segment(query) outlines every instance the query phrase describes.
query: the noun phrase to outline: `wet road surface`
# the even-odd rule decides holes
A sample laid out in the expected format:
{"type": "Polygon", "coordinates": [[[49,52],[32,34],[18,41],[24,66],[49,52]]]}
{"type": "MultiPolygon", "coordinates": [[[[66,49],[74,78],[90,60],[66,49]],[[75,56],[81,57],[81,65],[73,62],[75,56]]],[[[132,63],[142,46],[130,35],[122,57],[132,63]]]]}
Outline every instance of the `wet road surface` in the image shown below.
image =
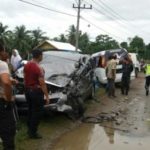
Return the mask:
{"type": "Polygon", "coordinates": [[[54,148],[54,150],[99,150],[103,149],[108,150],[126,150],[130,148],[132,149],[139,150],[149,150],[150,144],[150,137],[149,135],[139,136],[141,135],[138,136],[131,133],[123,133],[119,131],[114,131],[113,129],[107,128],[103,128],[97,124],[95,125],[83,125],[81,126],[77,129],[72,132],[65,135],[58,139],[58,142],[54,148]]]}
{"type": "Polygon", "coordinates": [[[99,113],[100,111],[107,112],[111,112],[113,111],[118,112],[117,121],[104,121],[103,123],[91,124],[82,123],[79,127],[63,135],[57,139],[55,145],[52,150],[125,150],[129,149],[142,150],[150,150],[150,96],[145,96],[144,82],[145,82],[143,74],[140,77],[131,82],[131,87],[128,99],[125,99],[125,96],[122,96],[119,89],[117,89],[117,98],[113,99],[110,99],[106,96],[100,99],[101,103],[101,107],[97,108],[95,113],[99,113]]]}

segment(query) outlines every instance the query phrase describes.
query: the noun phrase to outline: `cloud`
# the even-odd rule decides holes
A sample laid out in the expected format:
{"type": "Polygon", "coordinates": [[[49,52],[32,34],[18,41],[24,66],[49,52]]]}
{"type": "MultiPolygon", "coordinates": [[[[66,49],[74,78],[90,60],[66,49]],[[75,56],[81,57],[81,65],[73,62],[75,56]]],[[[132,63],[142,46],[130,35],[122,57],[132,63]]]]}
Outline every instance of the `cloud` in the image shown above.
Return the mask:
{"type": "MultiPolygon", "coordinates": [[[[138,0],[117,0],[113,1],[109,0],[104,0],[102,1],[105,5],[100,4],[101,0],[97,1],[98,5],[95,5],[92,0],[87,1],[83,1],[83,4],[87,2],[93,5],[93,9],[89,10],[82,10],[81,15],[90,22],[87,22],[81,19],[80,22],[80,28],[83,32],[87,32],[92,39],[100,34],[110,34],[110,36],[114,38],[120,42],[124,40],[125,42],[128,37],[133,37],[137,35],[142,37],[146,43],[150,43],[149,37],[150,33],[148,33],[150,24],[149,18],[150,14],[149,8],[150,6],[150,1],[148,0],[136,1],[138,0]],[[115,14],[110,10],[113,9],[118,14],[115,14]],[[101,9],[100,5],[104,8],[106,9],[101,9]],[[104,13],[100,13],[101,10],[104,13]]],[[[69,26],[73,24],[76,25],[77,18],[47,10],[23,3],[18,0],[13,0],[15,1],[9,0],[1,0],[0,11],[0,15],[1,21],[4,25],[8,25],[12,31],[16,26],[25,25],[29,31],[40,27],[51,38],[59,35],[62,33],[66,33],[66,30],[68,30],[69,26]]],[[[67,13],[71,15],[77,15],[77,10],[71,7],[74,2],[76,6],[76,1],[72,0],[49,0],[51,1],[43,0],[26,0],[26,1],[46,7],[50,9],[56,10],[67,13]]]]}
{"type": "Polygon", "coordinates": [[[114,1],[110,1],[106,3],[108,5],[112,7],[118,14],[122,16],[128,20],[135,20],[133,21],[137,20],[146,19],[146,21],[149,17],[150,11],[149,13],[150,1],[148,0],[144,0],[140,1],[134,0],[116,0],[114,1]]]}

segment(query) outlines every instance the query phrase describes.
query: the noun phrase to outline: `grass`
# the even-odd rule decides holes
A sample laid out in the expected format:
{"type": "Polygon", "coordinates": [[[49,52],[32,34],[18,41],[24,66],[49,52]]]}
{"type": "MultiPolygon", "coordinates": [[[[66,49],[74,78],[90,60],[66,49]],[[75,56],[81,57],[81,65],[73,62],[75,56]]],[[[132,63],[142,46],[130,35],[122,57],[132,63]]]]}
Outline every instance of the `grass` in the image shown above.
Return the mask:
{"type": "MultiPolygon", "coordinates": [[[[54,140],[62,134],[77,126],[78,124],[68,119],[65,115],[61,113],[56,113],[58,114],[44,116],[40,124],[39,128],[39,132],[42,134],[43,138],[39,140],[35,140],[29,139],[27,135],[26,116],[21,116],[19,121],[18,122],[17,126],[18,128],[16,135],[15,142],[16,140],[16,150],[50,150],[52,145],[54,142],[54,140]]],[[[95,108],[98,103],[93,100],[88,100],[85,105],[87,107],[87,111],[91,111],[95,108]]],[[[101,88],[96,90],[96,97],[100,102],[100,97],[105,94],[105,90],[101,88]]],[[[0,150],[2,149],[2,145],[0,145],[0,150]]]]}
{"type": "MultiPolygon", "coordinates": [[[[53,116],[45,116],[42,120],[39,127],[39,132],[42,134],[43,138],[39,140],[37,140],[29,139],[27,135],[26,118],[21,116],[17,126],[18,126],[18,130],[17,131],[15,140],[16,142],[16,150],[49,150],[51,145],[51,141],[55,139],[60,134],[69,129],[71,128],[69,127],[73,125],[73,122],[64,116],[65,115],[59,114],[59,116],[56,115],[55,117],[53,116]]],[[[0,150],[2,149],[2,145],[0,145],[0,150]]]]}

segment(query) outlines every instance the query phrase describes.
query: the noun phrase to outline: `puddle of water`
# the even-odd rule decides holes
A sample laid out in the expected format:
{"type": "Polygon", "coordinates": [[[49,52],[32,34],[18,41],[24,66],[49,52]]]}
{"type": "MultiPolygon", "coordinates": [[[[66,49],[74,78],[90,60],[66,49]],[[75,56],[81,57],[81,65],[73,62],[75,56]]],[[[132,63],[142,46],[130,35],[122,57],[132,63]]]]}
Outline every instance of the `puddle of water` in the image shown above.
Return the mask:
{"type": "Polygon", "coordinates": [[[136,136],[131,134],[118,131],[114,131],[113,127],[111,123],[107,123],[106,126],[104,123],[101,127],[99,124],[84,124],[82,125],[78,128],[62,136],[57,142],[53,148],[53,150],[98,150],[102,149],[107,150],[127,150],[128,148],[132,149],[141,150],[149,150],[150,144],[150,136],[136,136]],[[108,127],[109,125],[109,129],[108,127]]]}
{"type": "Polygon", "coordinates": [[[150,144],[150,102],[149,98],[137,97],[132,99],[132,101],[127,108],[127,120],[125,120],[124,126],[129,132],[127,133],[120,130],[114,130],[113,123],[111,122],[106,122],[100,125],[98,124],[83,124],[78,128],[72,131],[65,134],[60,138],[58,140],[52,150],[126,150],[130,149],[137,150],[149,150],[150,144]],[[131,124],[133,125],[127,125],[129,124],[127,123],[131,124]]]}

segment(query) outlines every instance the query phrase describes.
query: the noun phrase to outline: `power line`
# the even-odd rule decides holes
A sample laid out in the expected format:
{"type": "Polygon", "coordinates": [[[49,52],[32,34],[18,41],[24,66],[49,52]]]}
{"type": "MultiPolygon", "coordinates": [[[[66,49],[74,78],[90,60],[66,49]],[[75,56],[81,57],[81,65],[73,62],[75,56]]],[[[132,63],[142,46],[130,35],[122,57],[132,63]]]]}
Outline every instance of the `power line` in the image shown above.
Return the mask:
{"type": "MultiPolygon", "coordinates": [[[[109,16],[104,12],[94,7],[94,8],[96,11],[97,12],[106,17],[112,20],[114,20],[114,18],[110,16],[109,16]]],[[[123,28],[121,29],[125,29],[125,28],[121,26],[123,25],[119,23],[121,22],[114,21],[114,22],[119,24],[119,27],[122,27],[119,29],[123,28]]],[[[127,29],[126,29],[127,33],[126,31],[126,34],[132,33],[128,31],[127,29]]],[[[123,31],[125,32],[125,30],[123,31]]],[[[97,4],[96,5],[97,7],[97,4]]],[[[118,28],[117,29],[118,31],[118,28]]]]}
{"type": "Polygon", "coordinates": [[[61,14],[66,15],[73,17],[77,17],[76,16],[71,14],[60,11],[48,8],[40,5],[36,4],[23,0],[18,0],[24,3],[32,5],[40,8],[54,12],[61,14]]]}
{"type": "Polygon", "coordinates": [[[81,16],[81,20],[82,19],[87,22],[91,24],[97,28],[98,29],[106,33],[111,35],[124,41],[125,39],[122,38],[111,33],[96,25],[88,20],[81,16]]]}
{"type": "MultiPolygon", "coordinates": [[[[71,17],[75,17],[77,16],[73,15],[60,11],[51,9],[37,4],[33,3],[23,0],[19,0],[19,1],[33,6],[41,8],[46,10],[51,11],[65,15],[67,15],[71,17]]],[[[91,24],[97,28],[98,29],[102,31],[103,31],[108,34],[113,35],[113,36],[123,40],[125,40],[120,37],[110,33],[102,28],[101,28],[88,20],[83,17],[80,18],[87,22],[91,24]]]]}
{"type": "Polygon", "coordinates": [[[129,31],[129,29],[127,29],[127,26],[124,23],[118,20],[116,20],[116,16],[109,12],[107,12],[107,10],[103,7],[99,3],[94,0],[92,0],[94,4],[95,3],[96,6],[100,6],[104,11],[101,10],[96,8],[95,9],[98,12],[106,17],[109,18],[109,19],[114,20],[115,23],[119,24],[120,27],[122,27],[124,30],[128,31],[126,33],[128,33],[128,34],[131,33],[131,31],[129,31]],[[109,13],[109,15],[105,13],[109,13]],[[105,12],[104,12],[105,11],[105,12]],[[115,19],[115,20],[114,19],[115,19]]]}
{"type": "Polygon", "coordinates": [[[76,0],[69,0],[72,4],[74,1],[77,5],[78,3],[78,1],[76,0]]]}
{"type": "MultiPolygon", "coordinates": [[[[98,29],[104,32],[113,36],[122,40],[126,40],[122,38],[121,37],[117,36],[116,35],[109,32],[102,28],[90,21],[81,16],[80,17],[81,19],[88,23],[92,25],[98,29]]],[[[93,39],[94,39],[94,38],[93,37],[93,39]]]]}
{"type": "MultiPolygon", "coordinates": [[[[111,26],[109,22],[109,24],[104,22],[102,23],[100,24],[102,24],[106,26],[107,26],[113,30],[116,30],[116,27],[112,27],[112,24],[111,26]]],[[[88,15],[88,17],[91,16],[93,18],[95,18],[95,16],[91,15],[88,15]]],[[[122,31],[124,31],[119,28],[117,28],[117,32],[118,30],[122,31]]],[[[96,18],[96,20],[97,20],[97,19],[96,18]]]]}
{"type": "Polygon", "coordinates": [[[116,12],[110,7],[102,1],[100,0],[99,0],[103,6],[104,6],[112,12],[114,13],[112,14],[114,14],[121,19],[125,20],[128,21],[116,12]]]}
{"type": "MultiPolygon", "coordinates": [[[[126,30],[124,29],[125,28],[119,25],[119,27],[121,27],[121,28],[117,28],[117,30],[119,30],[124,32],[130,36],[131,36],[129,33],[131,33],[131,32],[129,32],[127,29],[126,30]],[[124,29],[124,30],[123,29],[124,29]],[[126,32],[125,31],[126,31],[126,32]]],[[[96,9],[96,12],[97,12],[105,16],[106,17],[114,20],[112,17],[110,18],[110,16],[106,16],[106,13],[97,9],[94,6],[94,9],[96,9]]],[[[110,26],[110,24],[109,24],[109,27],[111,27],[114,30],[115,29],[116,30],[116,28],[113,28],[110,26]]],[[[102,23],[108,25],[107,23],[102,23]]],[[[90,4],[88,2],[85,3],[90,4]]],[[[118,23],[116,21],[113,22],[118,23]]],[[[92,16],[94,18],[95,16],[92,16]]],[[[98,4],[96,5],[97,6],[98,4]]],[[[89,15],[88,16],[89,16],[89,15]]],[[[122,24],[121,24],[122,25],[122,24]]]]}
{"type": "MultiPolygon", "coordinates": [[[[98,1],[111,12],[108,13],[112,12],[111,13],[115,14],[115,15],[118,19],[122,19],[122,23],[123,23],[129,27],[131,28],[132,26],[132,30],[133,29],[137,28],[137,26],[130,22],[125,18],[123,17],[115,11],[109,6],[106,4],[101,0],[98,1]],[[131,24],[130,25],[130,26],[127,25],[131,24]]],[[[141,33],[145,34],[146,33],[147,35],[148,32],[145,32],[145,31],[141,29],[140,31],[143,31],[141,33]]]]}
{"type": "MultiPolygon", "coordinates": [[[[117,36],[116,35],[109,32],[102,28],[97,25],[96,25],[88,20],[81,16],[80,17],[81,19],[90,24],[91,24],[98,29],[104,32],[113,36],[122,40],[126,40],[122,38],[121,37],[117,36]]],[[[90,5],[89,2],[88,4],[90,5]]]]}

